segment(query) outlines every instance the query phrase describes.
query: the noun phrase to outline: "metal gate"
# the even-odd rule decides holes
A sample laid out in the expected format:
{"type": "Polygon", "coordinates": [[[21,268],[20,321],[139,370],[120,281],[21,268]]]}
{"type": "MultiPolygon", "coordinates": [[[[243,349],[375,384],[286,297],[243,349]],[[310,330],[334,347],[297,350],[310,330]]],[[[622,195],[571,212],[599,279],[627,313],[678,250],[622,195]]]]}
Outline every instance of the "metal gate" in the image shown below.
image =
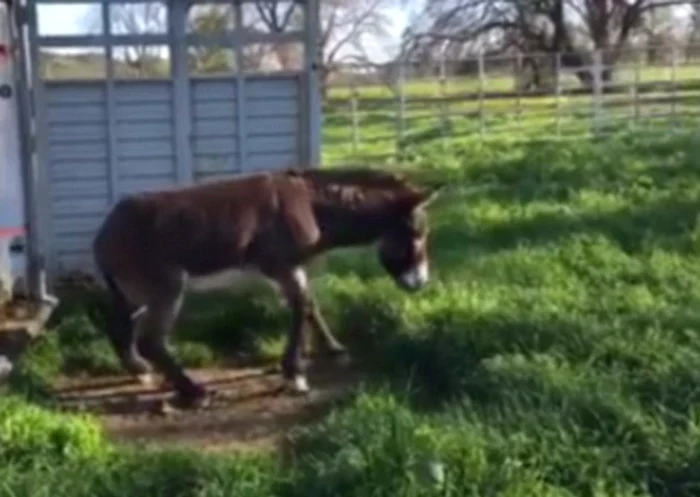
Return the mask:
{"type": "Polygon", "coordinates": [[[110,7],[127,3],[108,0],[86,0],[100,10],[103,28],[100,33],[76,36],[41,34],[38,28],[38,6],[59,3],[55,0],[26,0],[24,20],[27,27],[35,135],[35,148],[38,165],[39,235],[50,279],[74,270],[92,272],[91,241],[96,228],[112,204],[125,194],[254,172],[296,166],[314,167],[319,163],[320,100],[314,62],[318,29],[317,0],[294,0],[294,7],[301,7],[305,16],[298,30],[285,32],[262,32],[243,27],[242,10],[246,0],[235,4],[235,24],[230,32],[211,34],[187,33],[186,22],[190,6],[176,0],[163,4],[167,17],[166,33],[113,33],[110,7]],[[99,46],[105,53],[104,75],[85,79],[66,77],[60,80],[47,80],[44,67],[52,48],[99,46]],[[119,59],[114,56],[120,47],[133,46],[166,46],[170,54],[170,69],[163,77],[133,78],[118,74],[119,59]],[[299,69],[276,71],[270,74],[244,70],[246,45],[296,43],[303,48],[299,69]],[[202,76],[190,74],[188,63],[192,47],[214,46],[231,48],[237,68],[235,73],[202,76]]]}

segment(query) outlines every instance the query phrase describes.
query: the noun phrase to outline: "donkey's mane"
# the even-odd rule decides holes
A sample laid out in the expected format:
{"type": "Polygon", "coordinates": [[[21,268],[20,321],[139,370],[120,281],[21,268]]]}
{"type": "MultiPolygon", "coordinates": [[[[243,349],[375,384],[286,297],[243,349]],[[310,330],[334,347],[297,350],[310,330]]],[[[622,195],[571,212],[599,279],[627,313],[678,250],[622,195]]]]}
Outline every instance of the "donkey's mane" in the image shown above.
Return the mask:
{"type": "Polygon", "coordinates": [[[404,176],[394,172],[389,172],[367,167],[353,166],[347,166],[330,169],[303,169],[305,170],[293,169],[287,170],[287,175],[305,178],[324,185],[333,184],[340,186],[352,187],[400,189],[409,187],[408,181],[404,176]]]}
{"type": "Polygon", "coordinates": [[[302,170],[292,169],[287,170],[285,174],[307,181],[315,194],[316,201],[328,205],[342,205],[353,208],[364,208],[381,205],[408,192],[415,192],[415,187],[403,176],[397,173],[384,171],[368,167],[354,166],[347,166],[330,169],[306,169],[302,170]]]}

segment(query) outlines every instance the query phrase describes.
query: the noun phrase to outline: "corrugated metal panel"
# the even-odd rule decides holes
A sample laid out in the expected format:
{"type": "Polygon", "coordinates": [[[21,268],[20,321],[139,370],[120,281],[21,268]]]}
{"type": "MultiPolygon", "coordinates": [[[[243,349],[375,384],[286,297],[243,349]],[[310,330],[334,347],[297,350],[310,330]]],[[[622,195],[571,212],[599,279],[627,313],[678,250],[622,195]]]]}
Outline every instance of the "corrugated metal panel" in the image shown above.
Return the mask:
{"type": "Polygon", "coordinates": [[[249,135],[266,135],[270,134],[275,135],[281,134],[288,135],[296,135],[299,131],[299,119],[295,116],[267,117],[253,117],[248,117],[246,129],[249,135]]]}
{"type": "Polygon", "coordinates": [[[267,117],[271,118],[280,117],[297,117],[299,114],[299,106],[296,100],[289,98],[269,99],[248,99],[246,105],[248,112],[248,117],[267,117]]]}
{"type": "Polygon", "coordinates": [[[59,144],[52,143],[50,138],[48,151],[52,159],[57,160],[83,160],[102,161],[106,160],[108,153],[106,143],[104,141],[90,141],[92,142],[81,141],[77,135],[76,139],[71,142],[65,141],[59,144]]]}
{"type": "Polygon", "coordinates": [[[80,83],[76,82],[66,83],[55,82],[50,85],[50,90],[46,94],[46,105],[50,106],[55,105],[80,104],[95,104],[99,106],[104,105],[105,95],[105,88],[103,84],[94,82],[84,82],[80,83]]]}
{"type": "Polygon", "coordinates": [[[281,169],[298,166],[298,157],[289,153],[251,153],[248,158],[247,165],[249,171],[263,171],[268,170],[281,169]]]}
{"type": "Polygon", "coordinates": [[[87,233],[94,234],[99,224],[103,219],[103,215],[89,215],[76,218],[70,218],[60,217],[54,220],[52,227],[55,234],[74,234],[87,233]]]}
{"type": "Polygon", "coordinates": [[[192,133],[192,145],[194,174],[196,181],[202,179],[212,172],[228,174],[234,174],[239,172],[236,103],[237,94],[235,82],[233,78],[192,81],[192,116],[193,120],[192,133]]]}
{"type": "Polygon", "coordinates": [[[128,102],[126,103],[118,103],[115,110],[116,118],[118,124],[129,123],[156,123],[171,120],[173,116],[171,107],[165,103],[154,102],[146,103],[128,102]]]}
{"type": "Polygon", "coordinates": [[[51,191],[51,196],[52,200],[71,199],[78,197],[93,196],[108,196],[108,186],[103,178],[96,180],[62,181],[55,182],[52,186],[51,191]]]}
{"type": "Polygon", "coordinates": [[[237,150],[237,136],[231,134],[227,135],[210,137],[195,137],[193,144],[194,154],[207,156],[216,155],[225,155],[229,156],[235,154],[237,150]]]}
{"type": "Polygon", "coordinates": [[[138,193],[167,188],[177,185],[175,177],[171,174],[169,178],[162,176],[145,177],[124,179],[120,180],[120,184],[123,194],[129,194],[138,193]]]}
{"type": "Polygon", "coordinates": [[[54,124],[51,129],[49,144],[74,143],[78,137],[85,141],[100,141],[106,143],[107,137],[107,126],[99,122],[90,124],[82,124],[78,123],[69,125],[54,124]]]}
{"type": "Polygon", "coordinates": [[[237,132],[237,124],[235,120],[232,120],[230,114],[222,118],[212,118],[208,116],[193,119],[193,135],[195,138],[202,137],[235,136],[237,132]]]}
{"type": "Polygon", "coordinates": [[[172,86],[169,82],[157,81],[115,81],[114,85],[116,104],[139,103],[162,103],[169,104],[172,100],[172,86]]]}
{"type": "Polygon", "coordinates": [[[83,233],[81,234],[65,234],[54,237],[55,239],[60,245],[62,251],[69,252],[75,252],[84,251],[90,248],[93,237],[93,235],[89,233],[83,233]]]}
{"type": "Polygon", "coordinates": [[[143,159],[173,157],[172,136],[165,139],[119,139],[117,143],[117,150],[116,152],[118,159],[122,159],[145,158],[143,159]]]}
{"type": "Polygon", "coordinates": [[[95,83],[70,85],[58,83],[46,87],[46,109],[48,134],[46,143],[49,184],[50,227],[52,244],[51,249],[56,256],[56,262],[63,263],[64,254],[71,254],[78,250],[89,250],[91,238],[94,234],[94,222],[104,216],[108,207],[108,179],[107,165],[109,153],[107,118],[104,86],[95,83]],[[76,235],[80,246],[76,247],[76,235]]]}
{"type": "Polygon", "coordinates": [[[119,189],[117,196],[172,186],[175,182],[176,171],[172,99],[172,84],[164,81],[131,81],[115,83],[115,157],[119,189]]]}
{"type": "Polygon", "coordinates": [[[253,99],[284,98],[297,99],[299,91],[298,78],[295,76],[292,77],[288,76],[268,76],[264,77],[252,77],[246,79],[246,97],[253,99]]]}
{"type": "Polygon", "coordinates": [[[235,77],[195,81],[192,88],[193,106],[193,146],[195,169],[195,177],[199,180],[210,180],[216,177],[227,177],[238,173],[268,169],[277,169],[297,164],[299,160],[299,80],[295,77],[286,76],[282,77],[255,77],[246,79],[244,87],[245,128],[239,133],[236,101],[238,96],[235,77]],[[237,141],[239,134],[245,141],[245,151],[239,148],[243,145],[237,141]],[[243,155],[243,167],[238,156],[239,152],[243,155]]]}
{"type": "Polygon", "coordinates": [[[124,140],[131,139],[172,139],[173,129],[172,123],[168,121],[156,122],[139,122],[123,121],[116,124],[116,132],[117,136],[124,140]]]}
{"type": "Polygon", "coordinates": [[[94,272],[94,260],[93,255],[89,250],[73,251],[62,251],[58,250],[55,254],[57,261],[57,269],[59,273],[66,273],[74,271],[89,272],[94,272]]]}
{"type": "Polygon", "coordinates": [[[300,140],[299,131],[300,107],[300,87],[298,78],[288,77],[251,78],[246,85],[246,142],[247,146],[246,171],[257,171],[298,166],[300,159],[300,140]]]}
{"type": "Polygon", "coordinates": [[[106,110],[104,105],[82,102],[71,102],[69,103],[48,105],[46,112],[46,119],[49,126],[60,124],[103,124],[106,119],[106,110]]]}
{"type": "Polygon", "coordinates": [[[212,78],[205,80],[196,80],[192,81],[192,90],[191,94],[194,101],[198,102],[210,100],[235,100],[236,94],[236,89],[235,78],[212,78]]]}
{"type": "Polygon", "coordinates": [[[158,175],[168,177],[172,176],[173,168],[173,161],[171,157],[157,158],[140,158],[121,158],[117,163],[118,169],[122,176],[127,177],[134,177],[158,175]]]}
{"type": "Polygon", "coordinates": [[[60,181],[77,181],[93,179],[100,179],[107,182],[107,170],[105,162],[101,160],[100,161],[79,159],[73,160],[60,160],[54,159],[49,162],[49,180],[54,184],[60,181]]]}
{"type": "Polygon", "coordinates": [[[194,119],[211,119],[220,118],[229,119],[236,115],[235,103],[232,101],[223,100],[219,101],[195,102],[192,111],[194,119]]]}
{"type": "Polygon", "coordinates": [[[53,218],[62,217],[71,217],[87,215],[104,214],[107,208],[108,204],[106,197],[97,195],[93,196],[82,196],[78,197],[57,199],[52,201],[52,206],[53,218]]]}

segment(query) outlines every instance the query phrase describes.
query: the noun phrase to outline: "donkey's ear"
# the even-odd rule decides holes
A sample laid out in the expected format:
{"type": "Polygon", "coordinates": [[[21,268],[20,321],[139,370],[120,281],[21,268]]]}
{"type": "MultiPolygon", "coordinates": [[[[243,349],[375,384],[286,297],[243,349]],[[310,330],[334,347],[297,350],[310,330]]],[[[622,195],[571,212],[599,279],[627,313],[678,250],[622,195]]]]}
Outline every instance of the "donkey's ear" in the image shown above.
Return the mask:
{"type": "Polygon", "coordinates": [[[446,185],[440,185],[421,190],[412,192],[404,196],[399,203],[399,209],[403,215],[412,213],[415,209],[428,207],[432,202],[436,200],[446,185]]]}

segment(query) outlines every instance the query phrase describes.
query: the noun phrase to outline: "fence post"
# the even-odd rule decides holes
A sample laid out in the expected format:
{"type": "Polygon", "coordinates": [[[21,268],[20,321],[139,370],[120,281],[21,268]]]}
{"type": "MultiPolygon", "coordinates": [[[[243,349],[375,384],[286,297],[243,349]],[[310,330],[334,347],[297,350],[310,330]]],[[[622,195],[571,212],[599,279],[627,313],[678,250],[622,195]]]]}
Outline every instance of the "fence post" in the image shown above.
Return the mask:
{"type": "Polygon", "coordinates": [[[446,88],[447,82],[445,51],[442,49],[439,65],[439,80],[440,114],[441,124],[442,144],[444,150],[447,146],[447,137],[449,130],[449,124],[447,94],[446,88]]]}
{"type": "Polygon", "coordinates": [[[677,113],[677,102],[676,104],[677,96],[677,73],[678,55],[676,47],[672,45],[671,50],[671,113],[672,125],[674,128],[678,126],[677,113]]]}
{"type": "MultiPolygon", "coordinates": [[[[176,176],[179,184],[189,184],[195,180],[194,163],[192,155],[192,109],[188,62],[187,31],[187,18],[189,7],[184,2],[169,4],[168,13],[170,21],[169,30],[169,45],[171,61],[171,74],[173,81],[172,109],[175,117],[173,123],[175,138],[175,152],[176,176]]],[[[236,112],[242,112],[237,107],[236,112]]]]}
{"type": "Polygon", "coordinates": [[[556,125],[556,135],[559,137],[561,134],[561,66],[562,60],[561,53],[557,52],[555,55],[555,101],[556,125]]]}
{"type": "Polygon", "coordinates": [[[403,150],[405,119],[405,89],[404,85],[405,77],[405,66],[404,68],[405,60],[403,56],[398,59],[397,82],[398,103],[397,128],[397,133],[396,152],[398,157],[402,157],[403,150]]]}
{"type": "Polygon", "coordinates": [[[478,60],[479,91],[479,119],[480,133],[483,139],[485,131],[484,101],[485,81],[484,55],[480,50],[478,60]]]}
{"type": "Polygon", "coordinates": [[[643,52],[639,51],[635,57],[634,84],[634,119],[635,127],[639,126],[640,114],[640,93],[639,89],[641,73],[642,55],[643,52]]]}
{"type": "MultiPolygon", "coordinates": [[[[241,38],[237,38],[233,46],[235,61],[235,88],[236,102],[235,113],[237,144],[238,151],[236,171],[243,173],[247,171],[248,147],[247,112],[246,108],[247,102],[246,94],[247,84],[245,72],[245,59],[241,38]]],[[[234,3],[234,11],[235,31],[240,34],[243,30],[243,6],[239,3],[234,3]]],[[[309,101],[309,82],[307,79],[307,87],[303,96],[305,123],[307,123],[307,134],[310,128],[309,101]]],[[[306,167],[313,167],[312,150],[308,139],[303,142],[303,153],[306,167]]],[[[307,8],[306,16],[310,15],[307,8]]],[[[310,49],[306,46],[305,53],[310,49]]]]}
{"type": "MultiPolygon", "coordinates": [[[[114,62],[112,38],[112,31],[110,9],[110,4],[104,0],[101,4],[101,17],[103,25],[105,41],[105,107],[107,126],[107,145],[108,155],[107,159],[108,177],[108,195],[110,204],[115,204],[118,200],[120,195],[118,163],[117,154],[117,140],[116,105],[114,81],[114,62]]],[[[173,57],[171,49],[171,61],[173,57]]]]}
{"type": "Polygon", "coordinates": [[[603,86],[602,75],[604,69],[601,50],[596,49],[593,54],[593,123],[594,133],[599,132],[602,109],[602,102],[603,86]]]}
{"type": "Polygon", "coordinates": [[[518,128],[521,132],[523,127],[522,118],[522,73],[521,75],[523,60],[522,55],[519,51],[516,56],[517,77],[516,84],[516,112],[518,128]]]}
{"type": "Polygon", "coordinates": [[[359,133],[359,117],[358,113],[359,101],[358,102],[359,92],[356,83],[352,76],[350,79],[350,87],[351,97],[350,102],[351,108],[352,130],[352,149],[353,159],[357,159],[360,138],[359,133]]]}

